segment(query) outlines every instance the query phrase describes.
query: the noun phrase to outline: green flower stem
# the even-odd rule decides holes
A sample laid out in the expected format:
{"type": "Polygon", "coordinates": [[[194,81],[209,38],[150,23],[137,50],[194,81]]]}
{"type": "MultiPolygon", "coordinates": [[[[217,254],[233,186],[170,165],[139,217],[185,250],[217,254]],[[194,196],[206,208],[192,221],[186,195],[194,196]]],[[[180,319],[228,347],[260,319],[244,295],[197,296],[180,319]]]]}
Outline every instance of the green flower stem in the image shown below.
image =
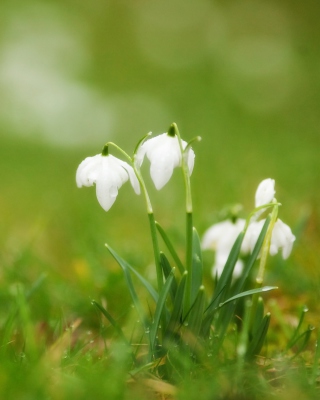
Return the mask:
{"type": "Polygon", "coordinates": [[[114,143],[112,142],[107,142],[104,146],[102,151],[103,155],[108,155],[108,148],[110,145],[117,149],[132,165],[133,160],[132,159],[124,150],[114,143]]]}
{"type": "MultiPolygon", "coordinates": [[[[135,161],[135,157],[136,151],[132,159],[126,152],[113,142],[108,142],[104,147],[105,152],[109,145],[111,145],[114,147],[126,157],[132,166],[139,182],[140,186],[145,198],[150,227],[154,256],[156,267],[157,277],[158,291],[160,292],[163,286],[163,277],[162,270],[160,262],[160,252],[158,243],[156,226],[154,217],[153,210],[149,195],[144,181],[139,168],[138,169],[135,161]]],[[[141,140],[140,146],[143,142],[141,140]]]]}
{"type": "MultiPolygon", "coordinates": [[[[273,208],[271,215],[271,220],[262,246],[261,253],[259,268],[258,273],[256,279],[256,288],[261,288],[263,283],[266,264],[270,248],[272,234],[275,223],[277,219],[278,213],[279,204],[274,199],[273,208]]],[[[252,303],[250,321],[250,330],[252,329],[253,323],[255,316],[256,311],[259,297],[259,294],[255,294],[252,299],[252,303]]]]}
{"type": "Polygon", "coordinates": [[[258,273],[256,280],[256,284],[257,284],[259,288],[261,286],[263,282],[265,269],[268,256],[270,248],[272,234],[275,223],[277,219],[278,213],[278,209],[279,207],[277,203],[275,203],[274,207],[271,214],[271,219],[263,244],[261,252],[261,256],[259,268],[258,273]]]}
{"type": "Polygon", "coordinates": [[[186,270],[188,271],[186,283],[185,306],[185,312],[188,312],[191,306],[191,299],[192,277],[192,264],[193,242],[193,217],[192,213],[187,212],[186,215],[186,270]]]}
{"type": "Polygon", "coordinates": [[[147,189],[139,168],[138,169],[134,159],[132,163],[133,168],[141,187],[143,193],[145,198],[147,211],[149,220],[154,256],[155,263],[156,267],[157,278],[158,290],[160,292],[163,286],[163,277],[162,270],[160,262],[160,253],[157,235],[157,230],[151,202],[148,193],[147,189]]]}
{"type": "Polygon", "coordinates": [[[186,269],[188,273],[187,275],[186,288],[185,303],[184,301],[185,313],[188,312],[191,306],[191,298],[192,276],[192,265],[193,243],[193,218],[192,211],[193,213],[191,190],[190,175],[186,158],[188,153],[183,149],[182,140],[177,126],[174,122],[169,129],[174,130],[178,138],[181,154],[181,165],[184,178],[186,198],[186,269]]]}
{"type": "Polygon", "coordinates": [[[163,277],[162,270],[160,262],[160,253],[157,236],[156,227],[155,221],[153,213],[148,213],[151,234],[154,253],[154,257],[156,266],[157,279],[158,287],[158,292],[160,293],[162,289],[163,285],[163,277]]]}

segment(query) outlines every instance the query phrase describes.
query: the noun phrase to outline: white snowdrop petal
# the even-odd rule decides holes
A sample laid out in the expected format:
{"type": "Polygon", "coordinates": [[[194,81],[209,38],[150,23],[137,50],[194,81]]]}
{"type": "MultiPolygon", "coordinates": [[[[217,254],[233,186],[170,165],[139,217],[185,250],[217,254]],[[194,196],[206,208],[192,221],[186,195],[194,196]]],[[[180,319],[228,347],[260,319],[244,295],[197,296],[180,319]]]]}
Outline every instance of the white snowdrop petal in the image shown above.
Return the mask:
{"type": "Polygon", "coordinates": [[[124,168],[127,173],[129,177],[130,182],[136,194],[140,195],[140,185],[137,177],[132,167],[127,163],[121,160],[118,160],[120,165],[124,168]]]}
{"type": "MultiPolygon", "coordinates": [[[[171,137],[166,132],[155,137],[146,140],[138,150],[136,157],[136,165],[141,166],[144,156],[147,156],[150,162],[150,174],[156,188],[159,190],[169,181],[173,173],[174,168],[181,166],[181,151],[178,136],[171,137]]],[[[194,153],[192,149],[189,149],[187,153],[187,162],[190,175],[191,174],[194,166],[194,153]]],[[[186,142],[182,140],[182,145],[183,149],[187,146],[186,142]]]]}
{"type": "Polygon", "coordinates": [[[108,211],[111,207],[115,201],[118,193],[118,189],[117,186],[104,179],[100,179],[97,181],[96,188],[96,193],[98,201],[102,208],[106,211],[108,211]]]}
{"type": "Polygon", "coordinates": [[[258,207],[262,206],[262,205],[270,203],[273,199],[275,194],[275,190],[274,188],[275,184],[275,180],[274,180],[270,178],[263,180],[258,186],[255,196],[255,206],[258,207]]]}
{"type": "Polygon", "coordinates": [[[97,179],[97,175],[96,171],[98,170],[99,160],[96,155],[92,157],[87,157],[79,166],[76,173],[76,182],[78,187],[87,186],[92,186],[95,182],[96,177],[97,179]]]}
{"type": "Polygon", "coordinates": [[[85,186],[91,186],[96,183],[96,190],[97,198],[99,203],[105,211],[108,211],[115,201],[118,194],[118,190],[129,178],[134,190],[138,195],[140,192],[140,185],[132,167],[127,163],[111,155],[105,155],[99,154],[92,157],[87,157],[79,166],[76,173],[76,182],[78,187],[85,186]]]}
{"type": "Polygon", "coordinates": [[[166,156],[167,155],[163,155],[162,158],[155,159],[151,164],[150,169],[150,174],[153,181],[157,190],[159,190],[165,186],[165,185],[170,179],[173,173],[174,166],[171,158],[166,156]]]}
{"type": "MultiPolygon", "coordinates": [[[[212,272],[213,276],[217,275],[219,277],[222,272],[231,250],[233,245],[237,238],[239,234],[243,229],[246,221],[243,219],[239,219],[234,223],[229,220],[223,221],[213,225],[204,233],[201,244],[202,249],[210,249],[215,250],[215,261],[212,272]]],[[[243,264],[240,259],[236,264],[233,275],[235,278],[241,275],[243,267],[243,264]]]]}
{"type": "Polygon", "coordinates": [[[187,155],[187,162],[190,176],[192,174],[194,166],[195,154],[193,150],[191,149],[189,149],[187,155]]]}
{"type": "Polygon", "coordinates": [[[293,243],[295,240],[295,236],[293,235],[291,230],[289,226],[279,219],[278,219],[275,224],[274,229],[272,236],[272,242],[278,249],[282,248],[282,258],[287,259],[291,253],[293,245],[293,243]]]}
{"type": "Polygon", "coordinates": [[[230,221],[223,221],[213,225],[205,231],[205,232],[202,239],[202,249],[215,249],[217,248],[217,244],[219,240],[224,234],[228,228],[230,221]]]}

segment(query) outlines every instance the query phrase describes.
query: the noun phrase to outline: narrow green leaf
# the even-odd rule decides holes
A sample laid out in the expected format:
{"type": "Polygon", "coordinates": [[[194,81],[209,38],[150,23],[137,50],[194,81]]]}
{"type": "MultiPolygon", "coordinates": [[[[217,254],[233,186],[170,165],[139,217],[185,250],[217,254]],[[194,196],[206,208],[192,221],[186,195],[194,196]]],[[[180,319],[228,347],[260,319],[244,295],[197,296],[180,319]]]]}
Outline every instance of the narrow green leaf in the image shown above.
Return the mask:
{"type": "Polygon", "coordinates": [[[263,319],[262,322],[256,332],[248,346],[246,354],[246,358],[249,359],[259,354],[261,350],[264,343],[265,338],[267,334],[270,322],[270,313],[267,313],[263,319]]]}
{"type": "Polygon", "coordinates": [[[265,287],[253,289],[240,293],[228,299],[222,303],[220,303],[218,307],[220,308],[224,306],[226,304],[233,301],[246,296],[259,293],[268,291],[276,289],[278,289],[278,287],[272,286],[265,286],[265,287]]]}
{"type": "Polygon", "coordinates": [[[221,290],[211,302],[208,306],[205,311],[204,316],[202,323],[201,332],[202,337],[206,338],[209,337],[211,324],[215,314],[218,310],[218,301],[221,295],[221,292],[227,287],[223,287],[221,290]]]}
{"type": "Polygon", "coordinates": [[[188,329],[193,333],[195,337],[197,337],[200,331],[201,327],[201,323],[203,316],[205,305],[205,293],[204,286],[201,286],[198,291],[198,293],[189,315],[188,320],[188,329]]]}
{"type": "Polygon", "coordinates": [[[229,291],[232,279],[232,276],[234,268],[239,256],[243,239],[244,237],[244,232],[241,232],[238,236],[231,250],[226,263],[223,270],[222,274],[218,280],[215,292],[220,293],[220,291],[222,300],[229,291]],[[221,291],[225,286],[226,290],[221,291]]]}
{"type": "Polygon", "coordinates": [[[93,305],[107,318],[118,334],[122,340],[126,345],[130,346],[130,344],[126,338],[120,326],[106,309],[94,300],[92,300],[91,303],[93,305]]]}
{"type": "Polygon", "coordinates": [[[298,336],[291,345],[291,348],[303,339],[304,339],[300,345],[293,358],[297,356],[298,354],[302,352],[308,343],[311,335],[311,332],[315,329],[313,326],[309,325],[307,330],[298,336]]]}
{"type": "Polygon", "coordinates": [[[219,317],[215,327],[220,336],[223,336],[230,322],[234,315],[235,304],[231,303],[235,301],[246,296],[258,293],[265,292],[270,290],[277,289],[277,287],[273,287],[265,286],[267,287],[258,288],[246,291],[238,294],[228,299],[222,303],[218,304],[214,307],[211,306],[207,308],[202,324],[202,334],[205,338],[209,334],[210,326],[214,317],[215,313],[219,310],[219,317]]]}
{"type": "MultiPolygon", "coordinates": [[[[173,268],[163,287],[160,293],[158,301],[156,307],[154,315],[154,318],[150,328],[149,338],[150,342],[151,354],[153,357],[155,353],[156,343],[156,338],[160,320],[165,304],[166,300],[172,284],[174,276],[174,270],[173,268]]],[[[163,327],[164,329],[165,331],[165,327],[163,327]]]]}
{"type": "Polygon", "coordinates": [[[150,294],[156,303],[158,300],[158,294],[151,284],[140,274],[128,263],[117,254],[115,250],[112,249],[109,245],[105,244],[105,245],[109,251],[124,271],[128,269],[133,272],[147,290],[150,294]]]}
{"type": "Polygon", "coordinates": [[[252,321],[252,336],[255,336],[263,320],[264,316],[264,305],[262,297],[259,297],[257,301],[255,313],[253,316],[252,321]]]}
{"type": "Polygon", "coordinates": [[[145,329],[148,329],[148,324],[146,320],[145,313],[144,313],[138,297],[135,290],[129,270],[131,269],[128,263],[124,260],[110,247],[106,244],[105,245],[111,254],[115,259],[123,270],[126,282],[128,288],[134,305],[144,325],[145,329]]]}
{"type": "Polygon", "coordinates": [[[229,291],[232,279],[233,270],[239,256],[244,235],[244,232],[241,232],[235,242],[230,252],[229,256],[225,265],[222,273],[220,277],[217,281],[217,284],[214,293],[214,297],[213,299],[207,308],[205,320],[207,325],[209,320],[211,324],[211,321],[221,299],[226,298],[226,296],[229,291]]]}
{"type": "MultiPolygon", "coordinates": [[[[19,312],[19,307],[17,303],[10,312],[9,310],[8,316],[5,322],[2,327],[2,334],[0,338],[0,356],[7,351],[7,345],[10,341],[10,339],[14,325],[15,319],[19,312]]],[[[30,289],[25,293],[25,298],[26,302],[31,298],[34,293],[38,290],[43,283],[47,276],[44,272],[32,285],[30,289]]]]}
{"type": "MultiPolygon", "coordinates": [[[[172,268],[167,258],[164,253],[160,252],[160,263],[162,267],[165,278],[166,279],[168,278],[172,271],[172,268]]],[[[173,303],[175,298],[177,289],[177,282],[175,277],[174,276],[170,291],[170,295],[173,303]]]]}
{"type": "Polygon", "coordinates": [[[300,317],[299,322],[292,336],[287,345],[287,349],[289,349],[293,346],[296,341],[295,339],[296,339],[298,335],[304,319],[305,314],[308,312],[308,308],[305,306],[303,306],[300,317]]]}
{"type": "Polygon", "coordinates": [[[182,276],[182,277],[177,290],[170,319],[167,328],[165,336],[171,341],[174,337],[178,328],[179,327],[180,327],[182,322],[183,304],[184,297],[185,293],[186,283],[187,272],[186,270],[182,276]]]}
{"type": "Polygon", "coordinates": [[[248,260],[247,261],[241,276],[235,287],[234,292],[235,294],[241,291],[244,286],[246,281],[253,266],[256,260],[259,255],[263,242],[269,226],[271,219],[270,214],[266,219],[254,248],[248,260]]]}
{"type": "MultiPolygon", "coordinates": [[[[230,275],[226,277],[225,286],[221,288],[221,282],[219,286],[217,284],[217,288],[220,287],[222,292],[225,291],[221,298],[226,298],[227,294],[232,294],[237,295],[243,288],[256,259],[259,255],[262,244],[270,222],[270,215],[266,220],[266,221],[262,229],[252,253],[249,258],[245,266],[244,270],[240,279],[236,283],[230,293],[230,284],[231,282],[230,275]]],[[[234,315],[234,311],[236,307],[237,301],[235,301],[234,304],[229,304],[221,310],[219,312],[219,316],[215,328],[219,331],[219,335],[223,336],[227,329],[230,322],[234,315]]],[[[217,295],[215,299],[211,302],[207,310],[205,318],[203,322],[203,328],[204,338],[209,333],[210,325],[217,309],[220,296],[217,295]]],[[[240,244],[240,250],[241,248],[242,240],[240,244]]]]}
{"type": "Polygon", "coordinates": [[[192,241],[193,239],[192,248],[193,252],[192,257],[192,271],[191,294],[191,303],[193,303],[198,295],[199,289],[202,284],[202,274],[203,266],[201,246],[200,239],[198,234],[195,228],[193,228],[193,234],[192,241]]]}
{"type": "Polygon", "coordinates": [[[183,274],[185,270],[185,269],[181,261],[172,244],[170,240],[164,230],[160,225],[158,222],[155,222],[157,229],[172,257],[176,264],[181,274],[183,274]]]}
{"type": "Polygon", "coordinates": [[[109,246],[109,245],[105,244],[106,247],[123,270],[128,270],[132,271],[139,280],[147,290],[150,294],[154,301],[157,302],[159,296],[157,292],[149,282],[137,271],[129,264],[124,259],[120,257],[118,253],[109,246]]]}
{"type": "MultiPolygon", "coordinates": [[[[245,373],[245,367],[244,369],[245,361],[245,356],[247,351],[248,345],[249,334],[250,318],[252,304],[251,300],[247,299],[244,302],[244,315],[243,319],[242,328],[240,331],[236,350],[237,354],[236,368],[235,375],[235,380],[240,388],[239,383],[242,381],[245,373]]],[[[220,338],[219,342],[218,350],[223,342],[223,338],[220,338]]]]}

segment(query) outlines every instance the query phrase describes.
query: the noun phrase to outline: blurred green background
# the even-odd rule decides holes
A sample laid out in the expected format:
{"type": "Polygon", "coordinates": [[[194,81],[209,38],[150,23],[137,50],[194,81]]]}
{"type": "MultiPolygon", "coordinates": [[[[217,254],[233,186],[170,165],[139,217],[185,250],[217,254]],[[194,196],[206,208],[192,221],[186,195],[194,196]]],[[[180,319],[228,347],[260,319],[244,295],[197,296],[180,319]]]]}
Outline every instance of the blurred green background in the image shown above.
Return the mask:
{"type": "MultiPolygon", "coordinates": [[[[1,212],[0,305],[2,320],[6,316],[17,282],[28,288],[44,272],[48,277],[31,302],[33,321],[81,318],[89,325],[98,319],[89,299],[105,300],[111,310],[125,310],[128,304],[121,272],[103,246],[106,241],[122,255],[152,278],[152,253],[143,198],[134,194],[129,184],[122,187],[114,207],[106,214],[98,204],[94,188],[76,189],[75,170],[84,157],[97,154],[105,142],[113,140],[131,154],[137,141],[149,131],[158,134],[166,131],[171,122],[176,122],[184,139],[189,140],[199,134],[203,141],[195,145],[196,163],[192,179],[196,226],[201,234],[218,218],[219,212],[226,204],[242,203],[247,213],[253,208],[255,188],[262,179],[271,177],[276,180],[277,199],[283,204],[279,216],[296,231],[304,220],[303,228],[288,262],[284,265],[278,260],[273,262],[267,284],[279,284],[281,289],[316,306],[320,298],[319,283],[320,162],[319,103],[320,97],[319,4],[315,1],[239,1],[67,0],[62,1],[2,0],[0,6],[0,163],[1,179],[0,202],[1,212]]],[[[182,249],[184,238],[184,210],[181,174],[177,169],[171,182],[159,193],[150,187],[156,217],[182,249]]]]}

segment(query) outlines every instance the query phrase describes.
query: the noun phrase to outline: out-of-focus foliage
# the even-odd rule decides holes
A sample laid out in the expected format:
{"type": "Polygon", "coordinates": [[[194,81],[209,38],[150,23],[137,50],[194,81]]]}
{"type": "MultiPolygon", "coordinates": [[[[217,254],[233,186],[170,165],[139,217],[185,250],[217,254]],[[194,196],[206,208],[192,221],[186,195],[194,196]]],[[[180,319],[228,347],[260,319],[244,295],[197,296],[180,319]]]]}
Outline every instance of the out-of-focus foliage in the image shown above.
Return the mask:
{"type": "MultiPolygon", "coordinates": [[[[56,333],[58,320],[63,324],[78,317],[91,329],[99,327],[98,317],[90,304],[92,298],[103,301],[126,320],[130,301],[124,290],[121,271],[102,246],[106,241],[151,278],[155,273],[150,263],[152,252],[143,200],[134,194],[128,184],[122,188],[114,208],[107,214],[97,204],[93,189],[80,190],[75,187],[75,170],[85,156],[97,154],[107,140],[114,140],[130,153],[138,139],[151,130],[156,134],[163,133],[174,120],[185,139],[201,134],[203,141],[195,146],[196,162],[192,178],[196,225],[200,234],[219,218],[219,212],[225,205],[241,202],[247,210],[252,210],[252,195],[258,183],[266,177],[275,178],[279,197],[284,205],[280,215],[298,233],[292,256],[284,266],[279,258],[271,263],[266,283],[281,286],[278,302],[286,314],[306,301],[311,315],[315,315],[320,294],[319,258],[320,216],[320,115],[318,111],[320,96],[319,6],[316,1],[240,1],[124,0],[102,1],[67,0],[63,1],[2,0],[0,4],[0,210],[0,237],[2,245],[0,255],[0,319],[4,322],[15,298],[17,283],[29,288],[43,272],[48,276],[30,301],[31,319],[34,324],[46,323],[56,333]]],[[[171,238],[178,244],[184,242],[181,173],[176,170],[172,181],[161,193],[151,190],[156,217],[170,233],[171,238]]]]}

